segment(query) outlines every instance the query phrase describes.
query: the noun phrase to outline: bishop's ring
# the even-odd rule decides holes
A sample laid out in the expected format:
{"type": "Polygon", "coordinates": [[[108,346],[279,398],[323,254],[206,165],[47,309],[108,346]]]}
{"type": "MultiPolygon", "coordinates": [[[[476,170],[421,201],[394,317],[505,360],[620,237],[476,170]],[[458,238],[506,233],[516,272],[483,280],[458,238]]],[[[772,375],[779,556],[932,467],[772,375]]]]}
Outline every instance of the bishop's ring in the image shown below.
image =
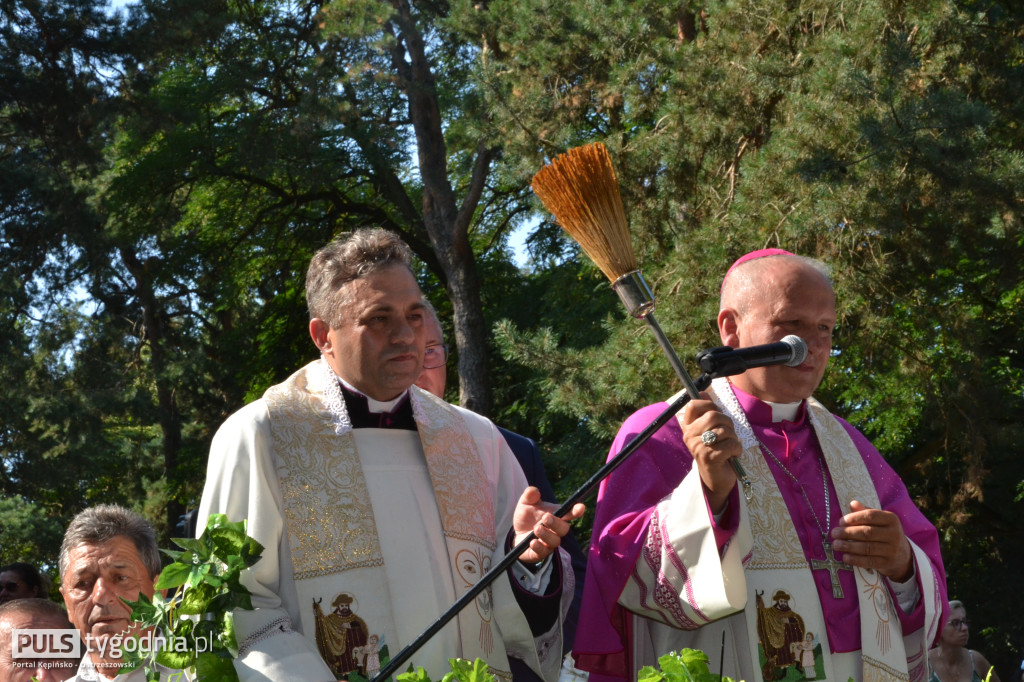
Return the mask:
{"type": "Polygon", "coordinates": [[[710,446],[714,444],[717,440],[717,436],[714,431],[708,430],[702,433],[701,439],[703,443],[710,446]]]}

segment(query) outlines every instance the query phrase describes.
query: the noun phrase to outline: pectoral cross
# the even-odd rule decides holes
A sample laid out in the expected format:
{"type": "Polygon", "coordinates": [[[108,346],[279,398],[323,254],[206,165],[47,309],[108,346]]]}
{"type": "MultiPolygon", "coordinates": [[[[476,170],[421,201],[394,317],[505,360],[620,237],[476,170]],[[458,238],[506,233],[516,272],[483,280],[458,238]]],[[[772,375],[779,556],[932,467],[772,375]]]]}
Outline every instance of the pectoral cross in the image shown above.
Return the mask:
{"type": "Polygon", "coordinates": [[[839,571],[842,570],[854,571],[851,566],[835,559],[833,551],[832,543],[823,541],[822,545],[826,556],[826,560],[811,559],[810,563],[812,570],[824,569],[830,573],[832,592],[834,598],[838,599],[842,599],[844,595],[839,579],[839,571]]]}

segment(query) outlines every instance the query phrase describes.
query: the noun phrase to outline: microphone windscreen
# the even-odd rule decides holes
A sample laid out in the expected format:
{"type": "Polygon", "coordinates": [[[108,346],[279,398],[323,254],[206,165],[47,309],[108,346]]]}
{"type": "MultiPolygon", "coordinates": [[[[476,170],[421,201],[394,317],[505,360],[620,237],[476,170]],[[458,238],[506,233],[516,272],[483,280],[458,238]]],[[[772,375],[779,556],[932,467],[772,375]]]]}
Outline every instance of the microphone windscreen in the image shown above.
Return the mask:
{"type": "Polygon", "coordinates": [[[792,358],[784,364],[794,367],[798,366],[805,361],[808,353],[808,349],[806,344],[803,339],[795,335],[789,335],[780,340],[792,348],[792,358]]]}

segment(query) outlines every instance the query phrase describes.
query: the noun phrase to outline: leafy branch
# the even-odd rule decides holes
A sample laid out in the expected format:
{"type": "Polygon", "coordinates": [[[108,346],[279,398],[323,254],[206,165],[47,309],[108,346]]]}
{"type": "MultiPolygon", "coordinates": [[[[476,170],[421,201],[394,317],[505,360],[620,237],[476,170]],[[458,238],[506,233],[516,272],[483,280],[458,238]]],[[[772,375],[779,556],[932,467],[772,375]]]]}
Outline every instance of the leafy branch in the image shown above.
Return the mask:
{"type": "MultiPolygon", "coordinates": [[[[478,658],[472,662],[464,659],[452,658],[448,660],[452,671],[444,675],[441,682],[494,682],[494,677],[490,674],[486,662],[478,658]]],[[[413,670],[395,675],[397,682],[432,682],[424,668],[420,667],[413,670]]]]}
{"type": "Polygon", "coordinates": [[[252,610],[251,592],[240,582],[241,572],[258,561],[263,551],[262,545],[247,535],[247,521],[229,522],[224,514],[212,514],[200,538],[172,538],[181,550],[161,550],[175,561],[163,569],[155,585],[157,591],[152,600],[143,595],[135,602],[125,600],[132,608],[132,619],[159,634],[150,638],[159,646],[135,646],[133,651],[124,651],[122,673],[146,665],[147,680],[159,680],[156,664],[188,672],[194,680],[238,681],[232,661],[238,654],[233,618],[234,609],[252,610]],[[163,596],[163,590],[174,590],[168,599],[163,596]]]}
{"type": "Polygon", "coordinates": [[[658,660],[660,670],[647,665],[638,672],[638,682],[734,682],[731,678],[710,672],[708,664],[709,658],[703,651],[692,649],[684,649],[679,652],[672,652],[662,656],[658,660]]]}

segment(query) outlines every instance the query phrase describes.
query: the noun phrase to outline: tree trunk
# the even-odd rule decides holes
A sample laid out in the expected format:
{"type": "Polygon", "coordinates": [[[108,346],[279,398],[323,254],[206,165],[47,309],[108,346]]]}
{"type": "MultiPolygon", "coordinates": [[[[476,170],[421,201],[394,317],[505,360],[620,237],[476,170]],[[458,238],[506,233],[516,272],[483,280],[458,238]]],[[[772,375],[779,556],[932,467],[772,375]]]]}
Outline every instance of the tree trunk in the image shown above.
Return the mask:
{"type": "Polygon", "coordinates": [[[403,80],[416,141],[419,165],[423,187],[423,224],[445,276],[447,292],[453,305],[455,337],[459,359],[460,405],[487,417],[493,408],[487,355],[488,343],[474,256],[468,237],[469,225],[480,198],[492,154],[484,148],[479,149],[471,184],[461,206],[457,206],[457,200],[448,177],[447,152],[435,79],[427,56],[425,43],[415,24],[407,0],[394,0],[398,32],[402,39],[392,57],[403,80]],[[405,62],[402,48],[410,61],[405,62]]]}
{"type": "Polygon", "coordinates": [[[157,395],[157,414],[162,434],[162,449],[165,475],[167,479],[170,495],[167,501],[165,532],[171,533],[185,509],[176,498],[173,482],[177,474],[178,458],[182,445],[181,419],[175,397],[175,387],[168,384],[166,377],[167,359],[164,344],[165,336],[156,297],[148,271],[149,264],[141,262],[133,251],[121,247],[120,254],[135,282],[134,291],[142,306],[144,336],[150,348],[150,364],[157,395]]]}

